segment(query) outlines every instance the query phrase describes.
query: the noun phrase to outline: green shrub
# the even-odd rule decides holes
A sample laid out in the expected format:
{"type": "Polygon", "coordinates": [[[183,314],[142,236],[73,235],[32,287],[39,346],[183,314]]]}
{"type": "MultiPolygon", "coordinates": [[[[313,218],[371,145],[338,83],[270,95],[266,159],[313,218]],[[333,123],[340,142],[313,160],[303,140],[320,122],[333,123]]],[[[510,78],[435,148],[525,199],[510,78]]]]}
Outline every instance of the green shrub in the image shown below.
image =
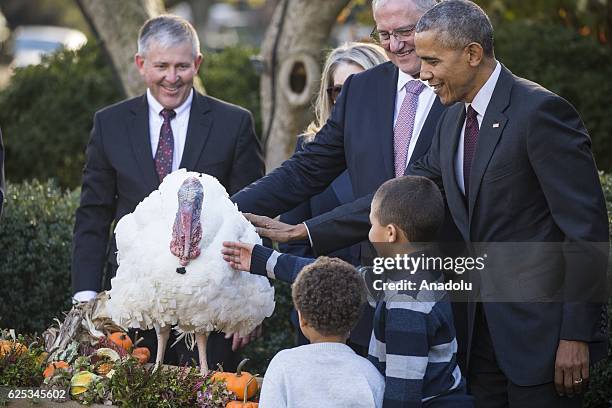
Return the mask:
{"type": "Polygon", "coordinates": [[[78,52],[62,51],[50,57],[44,65],[31,66],[17,70],[9,85],[0,95],[0,122],[6,147],[6,176],[12,181],[20,181],[35,178],[42,180],[54,177],[62,187],[75,187],[80,185],[86,145],[92,125],[93,114],[97,109],[121,99],[115,81],[96,45],[89,44],[78,52]]]}
{"type": "Polygon", "coordinates": [[[199,73],[208,94],[215,97],[241,106],[253,113],[257,135],[261,136],[261,118],[259,86],[259,77],[250,63],[249,57],[258,53],[257,49],[246,47],[230,47],[218,52],[206,53],[199,73]]]}
{"type": "Polygon", "coordinates": [[[64,193],[52,182],[43,183],[33,181],[20,184],[8,184],[3,216],[0,222],[0,318],[0,327],[13,328],[22,333],[41,332],[50,326],[54,317],[61,317],[61,312],[70,309],[70,261],[72,230],[78,199],[78,192],[64,193]]]}
{"type": "Polygon", "coordinates": [[[612,171],[612,116],[609,111],[612,101],[612,48],[598,44],[592,37],[581,37],[573,31],[559,25],[520,21],[503,23],[496,30],[495,54],[514,74],[537,82],[571,102],[579,112],[591,136],[593,143],[593,150],[599,169],[607,171],[612,171]]]}

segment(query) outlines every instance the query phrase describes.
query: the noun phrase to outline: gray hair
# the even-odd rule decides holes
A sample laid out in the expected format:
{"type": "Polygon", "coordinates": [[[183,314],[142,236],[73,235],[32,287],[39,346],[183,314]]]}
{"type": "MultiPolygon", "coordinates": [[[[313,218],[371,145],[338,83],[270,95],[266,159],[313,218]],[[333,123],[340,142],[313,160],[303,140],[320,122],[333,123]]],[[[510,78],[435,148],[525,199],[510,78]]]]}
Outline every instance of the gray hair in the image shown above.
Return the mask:
{"type": "Polygon", "coordinates": [[[350,42],[352,43],[346,43],[332,50],[328,55],[322,71],[319,93],[314,104],[315,120],[310,124],[305,132],[305,142],[311,141],[315,135],[326,122],[330,115],[333,106],[327,94],[327,87],[333,86],[333,78],[338,67],[343,64],[352,64],[367,70],[387,61],[388,59],[383,48],[377,45],[370,43],[350,42]]]}
{"type": "MultiPolygon", "coordinates": [[[[440,0],[410,0],[415,5],[416,9],[424,13],[436,5],[440,0]]],[[[381,5],[387,2],[389,0],[372,0],[372,8],[373,12],[381,5]]]]}
{"type": "Polygon", "coordinates": [[[153,41],[166,49],[179,44],[188,43],[192,45],[192,52],[194,59],[200,54],[200,44],[197,33],[193,26],[186,20],[178,16],[165,14],[152,18],[146,21],[139,31],[138,44],[138,53],[144,57],[148,51],[153,41]]]}
{"type": "Polygon", "coordinates": [[[460,49],[473,42],[477,43],[481,45],[486,56],[493,57],[494,53],[494,45],[493,27],[486,13],[477,5],[471,1],[463,0],[445,0],[438,4],[422,16],[416,27],[416,33],[433,30],[438,34],[436,41],[438,41],[445,47],[451,49],[460,49]]]}

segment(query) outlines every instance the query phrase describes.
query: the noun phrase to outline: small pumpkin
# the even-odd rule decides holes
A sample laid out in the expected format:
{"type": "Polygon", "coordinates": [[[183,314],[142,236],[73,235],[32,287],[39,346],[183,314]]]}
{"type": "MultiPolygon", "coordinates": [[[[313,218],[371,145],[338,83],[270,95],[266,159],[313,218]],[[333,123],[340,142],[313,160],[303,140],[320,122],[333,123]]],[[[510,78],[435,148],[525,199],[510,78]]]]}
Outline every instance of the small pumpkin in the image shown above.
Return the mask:
{"type": "Polygon", "coordinates": [[[235,393],[238,400],[245,400],[251,398],[257,393],[258,387],[255,377],[246,371],[242,371],[243,366],[250,360],[248,359],[243,359],[238,365],[236,373],[220,372],[215,373],[212,377],[212,381],[225,381],[227,389],[235,393]]]}
{"type": "Polygon", "coordinates": [[[140,364],[146,364],[150,359],[151,355],[150,350],[146,347],[138,347],[133,350],[132,355],[134,357],[138,360],[140,364]]]}
{"type": "Polygon", "coordinates": [[[258,408],[258,404],[257,402],[247,401],[231,401],[224,407],[229,408],[258,408]]]}
{"type": "Polygon", "coordinates": [[[67,362],[59,360],[61,361],[55,361],[48,364],[43,373],[44,378],[51,378],[55,374],[55,370],[60,369],[68,369],[71,367],[70,366],[67,362]]]}
{"type": "Polygon", "coordinates": [[[109,336],[109,340],[115,344],[116,345],[121,347],[128,352],[132,351],[133,346],[133,342],[127,334],[123,332],[115,332],[110,335],[109,336]]]}

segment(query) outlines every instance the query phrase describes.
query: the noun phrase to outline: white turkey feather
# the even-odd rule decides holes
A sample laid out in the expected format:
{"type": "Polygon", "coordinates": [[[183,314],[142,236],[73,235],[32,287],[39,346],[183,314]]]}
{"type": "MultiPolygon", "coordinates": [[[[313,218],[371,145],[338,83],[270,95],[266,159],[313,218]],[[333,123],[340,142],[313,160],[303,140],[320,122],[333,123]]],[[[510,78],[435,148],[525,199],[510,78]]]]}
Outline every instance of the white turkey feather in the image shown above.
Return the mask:
{"type": "Polygon", "coordinates": [[[119,221],[115,230],[119,265],[116,276],[112,279],[108,309],[113,321],[125,326],[146,329],[152,329],[154,324],[164,325],[177,325],[182,332],[197,332],[218,330],[230,333],[248,334],[267,317],[271,316],[274,309],[274,289],[265,277],[235,271],[223,260],[221,252],[223,241],[239,241],[253,244],[262,242],[254,228],[230,201],[224,188],[214,177],[181,169],[168,175],[157,190],[153,192],[138,205],[134,212],[125,216],[119,221]],[[196,177],[202,185],[204,191],[201,216],[202,238],[200,242],[201,254],[186,265],[186,274],[179,274],[176,270],[181,267],[180,260],[169,251],[173,225],[178,207],[177,192],[187,177],[196,177]]]}

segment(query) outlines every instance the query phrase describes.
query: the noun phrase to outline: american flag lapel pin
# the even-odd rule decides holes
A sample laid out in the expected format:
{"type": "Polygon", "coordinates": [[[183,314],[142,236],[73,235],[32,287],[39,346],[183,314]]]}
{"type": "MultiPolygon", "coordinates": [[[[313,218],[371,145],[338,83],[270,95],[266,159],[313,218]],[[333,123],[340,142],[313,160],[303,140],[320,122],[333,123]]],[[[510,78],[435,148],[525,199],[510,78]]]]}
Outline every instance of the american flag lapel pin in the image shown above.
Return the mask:
{"type": "Polygon", "coordinates": [[[499,123],[495,123],[491,126],[494,128],[499,128],[500,124],[499,123]]]}

